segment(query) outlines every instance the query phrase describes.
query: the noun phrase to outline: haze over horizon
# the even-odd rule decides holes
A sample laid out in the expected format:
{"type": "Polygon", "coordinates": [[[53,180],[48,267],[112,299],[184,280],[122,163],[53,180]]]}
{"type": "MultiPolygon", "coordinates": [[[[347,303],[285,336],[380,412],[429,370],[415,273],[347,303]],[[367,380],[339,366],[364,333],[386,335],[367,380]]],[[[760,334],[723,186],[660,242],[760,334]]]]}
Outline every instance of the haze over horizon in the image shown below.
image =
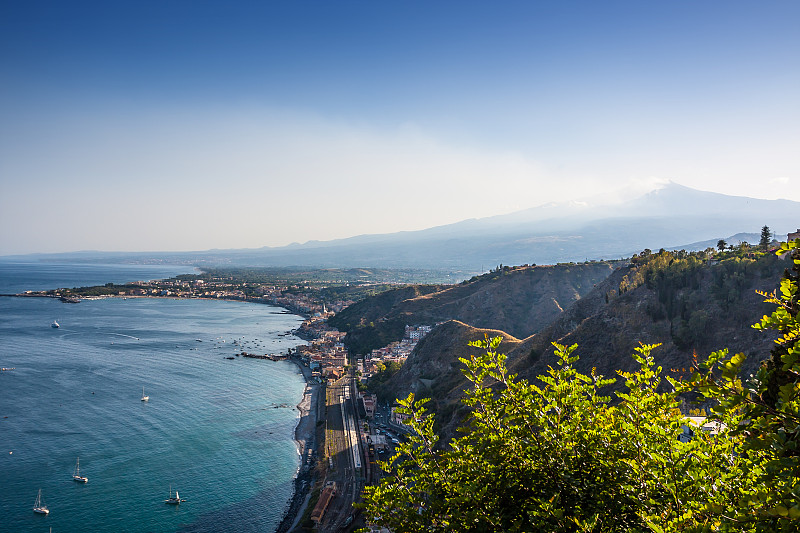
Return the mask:
{"type": "Polygon", "coordinates": [[[689,187],[731,195],[800,201],[800,107],[797,96],[800,4],[793,2],[749,2],[645,4],[633,1],[487,4],[478,2],[346,2],[264,3],[38,1],[0,4],[0,219],[0,255],[85,250],[122,251],[174,251],[262,247],[420,229],[570,200],[632,198],[670,180],[689,187]]]}

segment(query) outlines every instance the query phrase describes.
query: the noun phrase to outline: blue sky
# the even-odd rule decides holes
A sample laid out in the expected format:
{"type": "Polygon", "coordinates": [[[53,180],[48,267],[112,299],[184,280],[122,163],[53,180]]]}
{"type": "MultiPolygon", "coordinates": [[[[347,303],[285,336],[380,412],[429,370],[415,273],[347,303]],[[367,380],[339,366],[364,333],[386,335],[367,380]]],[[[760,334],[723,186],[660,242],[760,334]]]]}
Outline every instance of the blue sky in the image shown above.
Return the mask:
{"type": "Polygon", "coordinates": [[[340,1],[256,2],[5,2],[0,5],[0,254],[81,250],[191,250],[264,246],[420,228],[532,207],[550,201],[629,198],[669,180],[700,189],[753,197],[800,199],[800,31],[799,2],[678,1],[674,2],[344,2],[340,1]]]}

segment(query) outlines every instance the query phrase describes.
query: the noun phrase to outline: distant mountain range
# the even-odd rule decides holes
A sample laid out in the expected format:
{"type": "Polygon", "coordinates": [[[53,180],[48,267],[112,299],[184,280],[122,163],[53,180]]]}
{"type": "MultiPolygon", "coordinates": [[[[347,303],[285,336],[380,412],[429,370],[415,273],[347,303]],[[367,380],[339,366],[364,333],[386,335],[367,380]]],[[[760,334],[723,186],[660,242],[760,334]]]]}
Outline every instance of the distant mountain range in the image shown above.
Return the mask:
{"type": "Polygon", "coordinates": [[[191,252],[119,253],[90,252],[25,256],[45,260],[168,262],[188,263],[201,265],[268,266],[420,268],[470,272],[480,272],[499,265],[541,264],[627,257],[644,249],[674,248],[699,249],[714,245],[721,238],[733,244],[742,240],[737,234],[746,234],[748,240],[765,225],[776,231],[779,239],[786,239],[786,233],[800,227],[800,202],[785,200],[764,200],[699,191],[672,182],[637,199],[613,206],[595,206],[585,203],[549,204],[505,215],[468,220],[418,231],[358,236],[330,241],[316,241],[279,247],[191,252]]]}

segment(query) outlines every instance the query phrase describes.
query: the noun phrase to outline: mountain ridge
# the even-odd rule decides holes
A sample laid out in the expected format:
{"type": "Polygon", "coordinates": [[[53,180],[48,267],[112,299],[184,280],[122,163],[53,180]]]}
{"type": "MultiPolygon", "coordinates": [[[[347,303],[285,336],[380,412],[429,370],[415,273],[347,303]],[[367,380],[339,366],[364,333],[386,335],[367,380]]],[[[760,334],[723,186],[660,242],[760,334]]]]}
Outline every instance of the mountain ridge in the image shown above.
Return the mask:
{"type": "MultiPolygon", "coordinates": [[[[508,214],[469,219],[425,229],[384,234],[364,234],[336,240],[295,243],[286,246],[192,252],[103,253],[97,256],[116,260],[166,261],[219,266],[332,267],[419,268],[471,272],[481,272],[497,264],[548,264],[627,257],[644,249],[690,247],[686,243],[708,242],[739,233],[759,231],[764,224],[783,234],[800,226],[800,203],[788,200],[766,200],[701,191],[671,182],[638,198],[615,205],[580,202],[549,203],[508,214]]],[[[41,259],[68,258],[70,253],[4,257],[37,257],[41,259]]],[[[91,259],[92,251],[73,255],[83,261],[91,259]]]]}

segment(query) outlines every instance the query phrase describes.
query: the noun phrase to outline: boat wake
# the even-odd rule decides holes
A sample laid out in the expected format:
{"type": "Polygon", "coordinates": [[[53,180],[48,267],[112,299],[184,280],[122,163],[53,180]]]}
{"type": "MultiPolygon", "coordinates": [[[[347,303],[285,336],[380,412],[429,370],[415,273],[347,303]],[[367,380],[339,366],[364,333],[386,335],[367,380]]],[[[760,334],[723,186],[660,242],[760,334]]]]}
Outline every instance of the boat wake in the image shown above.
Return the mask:
{"type": "Polygon", "coordinates": [[[133,339],[137,340],[141,340],[137,337],[135,337],[130,335],[115,333],[108,333],[108,335],[112,335],[124,337],[133,339]]]}

